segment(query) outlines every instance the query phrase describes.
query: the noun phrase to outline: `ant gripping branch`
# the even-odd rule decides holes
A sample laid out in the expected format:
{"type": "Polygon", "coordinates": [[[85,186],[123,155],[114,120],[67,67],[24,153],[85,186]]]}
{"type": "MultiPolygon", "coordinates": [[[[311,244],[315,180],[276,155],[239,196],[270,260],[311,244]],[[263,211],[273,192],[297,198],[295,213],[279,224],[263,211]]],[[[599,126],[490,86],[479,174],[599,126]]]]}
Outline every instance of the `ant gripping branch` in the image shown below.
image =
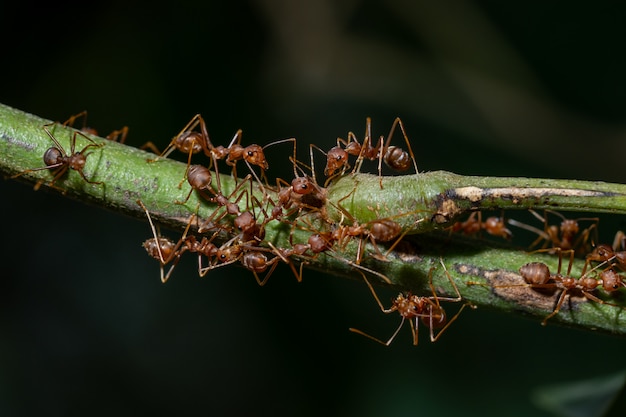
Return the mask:
{"type": "Polygon", "coordinates": [[[558,314],[561,309],[567,295],[576,290],[589,300],[600,304],[604,304],[623,308],[623,307],[604,301],[591,292],[595,290],[599,287],[607,293],[611,293],[621,288],[626,286],[621,276],[610,268],[601,271],[595,278],[587,275],[605,264],[601,263],[586,273],[584,271],[580,277],[576,278],[571,275],[571,270],[574,257],[574,250],[562,251],[558,250],[559,258],[558,268],[556,274],[552,274],[545,263],[537,262],[527,263],[520,268],[520,274],[531,288],[560,289],[561,291],[553,311],[547,316],[543,320],[541,324],[546,325],[548,320],[558,314]],[[561,274],[562,258],[562,253],[570,253],[570,258],[566,274],[561,274]]]}
{"type": "MultiPolygon", "coordinates": [[[[71,116],[61,125],[65,126],[74,127],[74,124],[78,119],[83,118],[83,124],[79,131],[84,133],[89,134],[96,136],[100,136],[99,135],[98,131],[94,128],[87,126],[87,116],[88,112],[85,110],[77,114],[71,116]]],[[[111,141],[118,142],[121,144],[124,144],[129,130],[127,126],[125,126],[120,129],[112,132],[105,137],[107,139],[111,141]]]]}
{"type": "MultiPolygon", "coordinates": [[[[57,121],[43,126],[44,131],[55,144],[46,150],[43,156],[43,160],[46,166],[38,168],[28,169],[10,177],[15,178],[28,173],[43,170],[55,170],[53,173],[53,178],[47,185],[51,187],[70,169],[77,171],[86,183],[99,185],[103,182],[93,181],[87,178],[84,172],[87,158],[91,153],[86,151],[93,148],[101,148],[104,144],[97,144],[83,133],[79,131],[74,131],[70,143],[70,152],[68,154],[63,147],[49,130],[49,127],[57,124],[57,121]],[[91,142],[78,152],[75,151],[77,134],[91,142]]],[[[34,185],[34,190],[37,191],[45,181],[41,180],[34,185]]],[[[66,190],[62,190],[64,194],[66,190]]]]}
{"type": "Polygon", "coordinates": [[[459,232],[468,235],[478,235],[484,229],[488,234],[508,240],[512,238],[513,234],[506,226],[503,216],[498,217],[494,216],[488,217],[483,223],[482,218],[482,214],[479,210],[478,212],[472,212],[466,220],[462,222],[456,222],[447,229],[453,232],[459,232]]]}
{"type": "MultiPolygon", "coordinates": [[[[270,168],[263,151],[264,147],[254,144],[245,147],[240,144],[242,136],[241,128],[236,132],[228,146],[214,146],[209,137],[205,122],[200,114],[196,114],[187,124],[170,142],[161,154],[152,142],[148,142],[141,147],[143,149],[147,148],[159,155],[157,158],[148,160],[154,162],[161,158],[167,157],[176,149],[188,154],[187,167],[184,176],[179,185],[179,189],[187,177],[191,164],[191,156],[202,151],[207,157],[211,158],[211,164],[216,174],[219,188],[219,174],[217,164],[217,160],[225,160],[226,164],[233,168],[233,175],[237,180],[236,167],[237,161],[242,160],[247,164],[250,170],[260,184],[261,182],[257,175],[251,167],[253,165],[260,167],[262,172],[270,168]]],[[[265,146],[270,146],[274,144],[284,142],[284,139],[265,146]]]]}
{"type": "Polygon", "coordinates": [[[399,116],[394,120],[387,138],[381,135],[375,145],[371,133],[371,118],[367,117],[366,122],[365,136],[361,144],[353,132],[349,132],[347,141],[341,138],[337,138],[337,145],[325,153],[315,145],[311,145],[327,155],[327,161],[324,173],[328,178],[326,183],[335,176],[343,174],[349,167],[349,156],[357,156],[352,173],[360,172],[361,167],[364,160],[378,161],[378,173],[380,180],[380,186],[382,190],[382,162],[396,171],[407,171],[413,165],[416,174],[419,173],[415,157],[403,124],[399,116]],[[390,144],[396,129],[400,129],[408,149],[408,151],[390,144]]]}

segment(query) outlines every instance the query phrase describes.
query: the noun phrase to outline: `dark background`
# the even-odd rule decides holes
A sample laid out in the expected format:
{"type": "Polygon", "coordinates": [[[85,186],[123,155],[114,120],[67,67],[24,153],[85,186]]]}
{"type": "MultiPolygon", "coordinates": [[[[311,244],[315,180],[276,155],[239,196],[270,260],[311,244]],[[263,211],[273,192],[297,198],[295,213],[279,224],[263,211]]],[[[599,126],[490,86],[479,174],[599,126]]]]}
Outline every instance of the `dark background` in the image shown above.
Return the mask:
{"type": "MultiPolygon", "coordinates": [[[[127,143],[136,147],[151,139],[163,148],[196,112],[204,114],[213,142],[226,144],[239,127],[244,130],[244,143],[261,143],[296,136],[303,156],[309,142],[326,149],[351,129],[361,136],[367,115],[373,118],[374,135],[385,134],[396,115],[405,122],[421,171],[444,169],[466,175],[525,176],[626,181],[623,165],[625,143],[626,101],[626,6],[615,2],[483,2],[371,1],[257,1],[252,2],[200,1],[144,6],[115,1],[49,6],[27,2],[0,6],[0,30],[3,36],[0,102],[59,122],[85,109],[89,111],[89,124],[105,134],[124,125],[131,127],[127,143]]],[[[346,330],[353,325],[385,339],[397,327],[399,317],[382,315],[364,284],[309,271],[300,285],[283,266],[262,289],[242,267],[216,270],[203,279],[196,277],[194,258],[182,263],[168,284],[160,284],[157,264],[145,254],[140,243],[151,235],[147,224],[10,181],[1,181],[3,218],[0,284],[0,415],[178,415],[192,413],[211,415],[383,415],[548,416],[531,404],[531,393],[542,386],[606,375],[622,370],[623,339],[551,326],[541,327],[538,321],[500,315],[483,309],[468,312],[434,345],[423,333],[419,347],[412,347],[407,328],[388,349],[346,330]]],[[[603,219],[604,240],[610,241],[622,219],[603,219]]],[[[274,164],[268,174],[290,178],[288,164],[274,164]]],[[[379,291],[385,301],[395,294],[379,291]]]]}

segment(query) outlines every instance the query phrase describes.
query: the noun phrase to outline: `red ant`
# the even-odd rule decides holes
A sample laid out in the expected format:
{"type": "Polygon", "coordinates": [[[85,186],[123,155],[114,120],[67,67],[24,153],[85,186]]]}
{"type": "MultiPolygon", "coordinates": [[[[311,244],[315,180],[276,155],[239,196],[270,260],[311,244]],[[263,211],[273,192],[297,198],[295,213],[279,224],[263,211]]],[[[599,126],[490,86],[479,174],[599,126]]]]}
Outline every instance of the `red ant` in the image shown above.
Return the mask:
{"type": "Polygon", "coordinates": [[[241,258],[241,262],[246,269],[252,271],[258,284],[264,286],[276,268],[279,261],[282,261],[288,265],[299,283],[302,281],[302,271],[303,263],[300,264],[299,272],[296,268],[293,263],[289,258],[293,255],[303,255],[306,249],[302,247],[287,249],[275,247],[271,242],[267,242],[270,248],[254,246],[243,246],[243,255],[241,258]],[[266,252],[273,253],[275,256],[269,260],[265,254],[266,252]],[[265,276],[261,279],[258,274],[266,272],[265,276]]]}
{"type": "Polygon", "coordinates": [[[202,151],[206,156],[211,158],[211,162],[215,170],[219,187],[219,176],[217,165],[217,160],[225,160],[226,164],[233,167],[233,175],[236,180],[236,162],[242,160],[246,163],[260,185],[261,181],[250,165],[255,165],[261,168],[262,176],[269,166],[264,153],[265,147],[292,140],[295,144],[295,139],[289,139],[277,141],[264,146],[254,144],[244,147],[240,144],[242,136],[242,129],[238,130],[227,147],[213,145],[209,137],[205,122],[201,115],[197,113],[188,123],[172,140],[161,154],[152,142],[148,142],[141,147],[143,149],[147,148],[160,155],[155,159],[148,160],[153,162],[160,158],[166,158],[175,148],[188,154],[187,166],[183,180],[179,183],[179,188],[188,176],[192,155],[202,151]],[[199,131],[193,130],[199,127],[199,131]]]}
{"type": "MultiPolygon", "coordinates": [[[[609,294],[626,285],[623,281],[622,277],[610,268],[602,270],[595,278],[587,275],[604,266],[608,262],[603,262],[587,272],[583,271],[578,279],[571,276],[571,271],[574,259],[574,250],[562,251],[556,247],[559,257],[557,270],[556,274],[551,273],[549,267],[543,262],[531,262],[524,265],[519,269],[520,276],[524,279],[525,284],[513,284],[493,285],[493,287],[516,287],[523,286],[538,290],[561,290],[553,311],[543,319],[541,325],[546,325],[548,320],[558,314],[561,309],[567,295],[573,291],[577,291],[589,300],[599,303],[617,307],[621,306],[607,302],[591,293],[599,287],[609,294]],[[562,259],[563,253],[569,253],[570,257],[567,272],[562,275],[562,259]]],[[[488,285],[468,281],[467,285],[488,285]]],[[[549,250],[539,250],[547,252],[549,250]]]]}
{"type": "MultiPolygon", "coordinates": [[[[233,222],[233,226],[241,232],[232,238],[216,250],[215,257],[216,262],[201,270],[199,275],[203,276],[212,269],[233,263],[240,260],[245,267],[253,272],[256,280],[260,285],[264,285],[267,280],[273,271],[276,263],[279,259],[268,261],[263,251],[266,249],[258,247],[259,243],[263,241],[265,233],[265,222],[259,223],[255,215],[252,210],[239,213],[233,222]],[[264,272],[269,266],[273,266],[270,271],[262,281],[259,277],[258,273],[264,272]]],[[[268,216],[256,198],[252,195],[252,203],[256,201],[267,220],[268,216]]]]}
{"type": "Polygon", "coordinates": [[[276,203],[270,201],[274,206],[271,212],[271,219],[279,219],[286,215],[283,210],[287,210],[287,217],[295,212],[299,212],[306,209],[313,211],[319,211],[326,220],[325,210],[326,194],[326,189],[319,186],[308,177],[295,177],[290,184],[278,177],[277,184],[279,190],[276,203]]]}
{"type": "Polygon", "coordinates": [[[466,306],[476,307],[468,303],[463,304],[457,313],[448,321],[446,315],[444,308],[441,306],[440,301],[456,302],[462,302],[462,297],[456,285],[447,270],[441,258],[440,262],[453,288],[456,293],[457,297],[442,297],[437,295],[432,280],[434,265],[429,272],[429,284],[432,296],[419,296],[409,293],[400,293],[392,302],[391,307],[385,308],[380,300],[373,287],[363,273],[365,281],[374,297],[382,312],[386,314],[398,312],[402,318],[400,324],[390,338],[385,342],[360,330],[353,328],[348,329],[352,332],[362,335],[383,345],[389,346],[395,338],[404,324],[405,320],[409,321],[410,326],[413,338],[413,345],[418,346],[418,336],[419,320],[430,329],[430,342],[436,342],[448,328],[459,316],[466,306]],[[436,328],[440,330],[435,334],[436,328]]]}
{"type": "Polygon", "coordinates": [[[498,217],[494,216],[488,217],[483,223],[482,218],[482,214],[479,210],[478,212],[472,212],[466,220],[462,222],[457,222],[448,228],[452,232],[461,232],[466,235],[477,235],[484,229],[488,234],[510,240],[513,236],[511,231],[506,226],[503,216],[498,217]]]}
{"type": "MultiPolygon", "coordinates": [[[[43,160],[46,166],[45,167],[29,169],[21,172],[11,177],[12,179],[28,173],[43,170],[56,170],[53,174],[53,178],[47,185],[51,187],[70,169],[77,171],[86,183],[99,185],[104,183],[97,181],[92,181],[85,176],[84,171],[87,158],[92,152],[86,152],[92,148],[98,148],[104,146],[103,144],[98,144],[81,132],[79,131],[74,131],[70,142],[70,153],[68,154],[63,147],[49,130],[48,127],[57,124],[57,121],[43,126],[44,130],[51,140],[54,142],[55,146],[49,148],[44,152],[43,160]],[[77,135],[80,135],[91,143],[78,152],[75,151],[77,135]]],[[[36,192],[45,181],[40,179],[33,187],[36,192]]],[[[64,194],[67,191],[63,190],[64,194]]]]}
{"type": "MultiPolygon", "coordinates": [[[[564,302],[566,295],[573,290],[577,290],[588,299],[597,303],[620,307],[619,306],[605,301],[590,293],[600,286],[606,293],[611,293],[621,288],[626,286],[621,276],[611,269],[606,269],[600,272],[597,278],[593,278],[584,273],[578,278],[571,277],[571,272],[574,256],[574,250],[569,250],[565,251],[559,251],[559,261],[556,275],[552,274],[545,263],[537,262],[533,262],[523,265],[520,269],[520,274],[531,288],[562,289],[555,307],[551,313],[545,317],[541,324],[546,325],[547,321],[559,312],[564,302]],[[570,258],[566,274],[561,275],[562,259],[562,253],[570,252],[570,258]]],[[[588,271],[591,272],[605,264],[603,263],[588,271]]]]}
{"type": "Polygon", "coordinates": [[[246,163],[259,166],[263,169],[267,169],[269,167],[264,155],[263,150],[259,145],[254,144],[244,148],[239,144],[242,136],[242,130],[238,130],[229,145],[225,147],[221,145],[216,147],[211,142],[207,131],[205,122],[200,114],[196,114],[180,132],[172,139],[170,143],[161,154],[152,142],[148,142],[141,147],[143,149],[147,148],[160,155],[156,158],[148,161],[153,162],[160,158],[166,158],[173,150],[177,149],[188,154],[188,160],[187,167],[184,178],[181,184],[187,176],[187,172],[191,164],[191,155],[203,151],[206,156],[210,157],[217,173],[217,160],[221,160],[226,159],[226,163],[232,166],[239,160],[243,159],[246,163]],[[194,131],[198,126],[201,131],[194,131]]]}
{"type": "Polygon", "coordinates": [[[509,219],[509,224],[519,227],[537,234],[538,238],[530,245],[530,250],[543,242],[541,249],[545,249],[550,245],[555,251],[559,249],[564,251],[571,250],[575,250],[578,255],[588,252],[588,243],[590,232],[595,231],[597,239],[597,230],[599,218],[586,218],[568,219],[560,213],[552,210],[544,210],[544,217],[530,208],[530,213],[544,224],[544,229],[543,231],[513,219],[509,219]],[[559,226],[555,225],[550,225],[548,221],[548,213],[562,218],[559,226]],[[579,222],[584,221],[593,222],[590,226],[581,231],[579,222]]]}
{"type": "MultiPolygon", "coordinates": [[[[73,127],[76,120],[82,117],[83,119],[83,125],[80,130],[81,132],[89,134],[96,136],[99,136],[98,132],[96,129],[87,126],[87,112],[86,110],[74,115],[70,116],[70,118],[64,122],[63,121],[63,126],[73,127]]],[[[120,144],[124,144],[129,130],[127,126],[125,126],[120,129],[112,132],[108,135],[105,138],[111,141],[116,141],[120,143],[120,144]]]]}
{"type": "Polygon", "coordinates": [[[295,158],[295,146],[294,148],[294,156],[289,158],[294,168],[294,177],[290,184],[278,177],[276,181],[278,190],[277,197],[277,202],[275,203],[268,197],[270,203],[274,206],[271,211],[270,219],[279,219],[285,216],[283,209],[288,210],[286,216],[290,216],[296,212],[299,213],[304,210],[318,213],[324,221],[331,223],[327,216],[326,211],[327,192],[325,188],[319,186],[316,181],[314,171],[311,171],[313,176],[306,175],[299,165],[304,165],[295,158]],[[299,170],[302,175],[297,174],[299,170]]]}
{"type": "Polygon", "coordinates": [[[626,241],[626,236],[622,231],[618,231],[614,238],[613,247],[606,244],[601,244],[594,248],[586,257],[586,262],[583,269],[583,273],[592,261],[596,261],[600,262],[609,263],[613,266],[618,266],[621,270],[626,270],[626,251],[624,248],[626,241]]]}
{"type": "MultiPolygon", "coordinates": [[[[411,161],[416,173],[419,173],[415,157],[403,124],[399,116],[394,120],[389,133],[385,141],[384,136],[380,136],[378,141],[374,146],[371,131],[371,117],[366,118],[366,129],[363,143],[360,143],[353,132],[349,132],[347,141],[338,137],[336,146],[332,148],[326,153],[327,161],[324,173],[328,178],[327,183],[335,174],[338,170],[342,170],[338,175],[344,173],[349,167],[348,157],[352,155],[357,157],[352,173],[360,172],[361,165],[364,159],[375,161],[378,160],[378,172],[380,179],[380,187],[382,190],[382,163],[397,171],[407,171],[411,166],[411,161]],[[390,146],[390,142],[397,127],[399,127],[401,131],[408,148],[408,152],[397,146],[390,146]]],[[[316,148],[321,151],[316,145],[310,145],[316,148]]]]}
{"type": "Polygon", "coordinates": [[[407,216],[408,216],[421,210],[417,210],[412,212],[399,214],[385,218],[380,218],[364,223],[358,223],[356,219],[341,204],[342,201],[347,199],[356,189],[356,187],[347,195],[341,198],[337,204],[330,202],[331,205],[341,212],[342,220],[337,223],[333,232],[333,238],[337,241],[340,248],[344,249],[350,241],[351,238],[359,238],[355,263],[360,264],[361,263],[366,242],[369,241],[374,248],[375,252],[374,258],[383,261],[387,261],[387,256],[405,236],[409,229],[402,233],[402,226],[392,219],[407,216]],[[394,241],[384,256],[378,247],[377,242],[387,243],[394,241]],[[352,224],[343,226],[343,218],[347,218],[352,224]]]}
{"type": "Polygon", "coordinates": [[[200,274],[203,269],[202,260],[203,255],[209,258],[216,256],[218,247],[211,242],[216,237],[215,233],[211,239],[204,237],[199,241],[194,235],[187,235],[192,223],[196,219],[196,215],[192,214],[181,238],[175,243],[168,238],[162,237],[153,223],[149,212],[141,200],[136,200],[145,212],[151,227],[153,238],[148,239],[141,245],[145,248],[149,255],[160,262],[160,271],[161,281],[164,283],[168,281],[174,269],[180,260],[183,253],[190,252],[198,254],[198,270],[200,274]],[[164,266],[171,263],[167,275],[164,271],[164,266]]]}
{"type": "Polygon", "coordinates": [[[333,232],[333,237],[338,243],[340,248],[344,249],[352,238],[359,238],[355,263],[360,264],[363,258],[363,253],[365,249],[365,244],[368,240],[372,245],[376,253],[373,257],[379,260],[386,261],[388,255],[402,239],[406,233],[401,234],[402,230],[401,226],[390,218],[378,219],[366,223],[360,224],[346,211],[342,211],[352,219],[352,225],[343,225],[339,224],[333,232]],[[381,242],[390,242],[395,239],[395,241],[383,255],[377,244],[381,242]]]}
{"type": "MultiPolygon", "coordinates": [[[[215,193],[214,197],[207,197],[208,200],[214,203],[219,207],[225,207],[225,210],[221,211],[217,209],[206,219],[198,229],[199,233],[214,229],[225,229],[217,223],[227,215],[233,215],[238,217],[242,215],[239,205],[240,200],[245,196],[246,200],[245,206],[248,210],[248,190],[243,190],[234,201],[230,201],[249,180],[252,176],[248,175],[235,188],[228,197],[227,197],[220,193],[215,193]]],[[[245,222],[242,218],[236,221],[241,224],[241,223],[245,222]]]]}
{"type": "MultiPolygon", "coordinates": [[[[360,265],[360,256],[356,256],[358,262],[354,262],[340,255],[334,248],[337,241],[338,234],[333,231],[328,231],[324,232],[320,231],[310,234],[306,243],[302,243],[294,244],[292,240],[293,232],[293,228],[297,225],[293,222],[290,237],[290,242],[293,248],[293,254],[301,256],[306,255],[306,252],[311,251],[313,259],[323,252],[324,253],[342,262],[359,271],[365,271],[375,275],[388,284],[392,284],[391,280],[384,274],[360,265]]],[[[313,230],[316,228],[310,225],[305,230],[313,230]]],[[[382,258],[387,255],[381,255],[382,258]]]]}

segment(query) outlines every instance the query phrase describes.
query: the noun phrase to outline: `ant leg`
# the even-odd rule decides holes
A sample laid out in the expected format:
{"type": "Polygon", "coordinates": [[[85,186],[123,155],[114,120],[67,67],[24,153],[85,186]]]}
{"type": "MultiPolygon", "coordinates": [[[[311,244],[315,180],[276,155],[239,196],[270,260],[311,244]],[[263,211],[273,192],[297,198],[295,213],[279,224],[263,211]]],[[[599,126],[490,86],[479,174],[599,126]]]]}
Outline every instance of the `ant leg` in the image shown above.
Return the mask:
{"type": "Polygon", "coordinates": [[[567,295],[568,291],[567,289],[563,289],[559,296],[559,298],[555,307],[551,313],[547,316],[545,317],[541,323],[542,326],[546,326],[548,320],[558,314],[560,310],[565,299],[566,294],[567,295]]]}
{"type": "MultiPolygon", "coordinates": [[[[430,325],[430,336],[431,342],[436,342],[440,337],[457,319],[465,308],[465,307],[469,306],[472,308],[476,308],[475,306],[469,303],[464,303],[459,310],[446,324],[435,336],[434,333],[434,326],[430,325]]],[[[431,316],[431,320],[432,322],[432,318],[431,316]]]]}
{"type": "Polygon", "coordinates": [[[106,139],[110,140],[115,142],[116,141],[121,144],[124,144],[129,130],[130,129],[126,126],[125,126],[118,130],[115,130],[108,135],[107,134],[106,139]]]}
{"type": "Polygon", "coordinates": [[[139,149],[144,150],[149,150],[153,153],[157,155],[157,159],[150,159],[147,161],[153,161],[157,160],[160,156],[161,152],[152,141],[148,141],[139,147],[139,149]]]}
{"type": "MultiPolygon", "coordinates": [[[[406,318],[402,317],[400,324],[386,343],[381,340],[356,328],[349,328],[349,331],[359,334],[368,338],[385,346],[389,346],[393,341],[399,332],[402,327],[406,318]]],[[[417,332],[412,324],[411,327],[413,333],[414,345],[417,345],[417,332]]]]}
{"type": "MultiPolygon", "coordinates": [[[[352,174],[359,173],[365,156],[366,150],[371,147],[371,118],[367,116],[366,121],[366,128],[365,135],[360,151],[353,167],[352,174]]],[[[354,133],[349,132],[348,137],[348,143],[352,142],[358,142],[354,133]]]]}
{"type": "MultiPolygon", "coordinates": [[[[356,328],[349,328],[349,331],[359,334],[379,343],[386,346],[389,346],[395,338],[404,324],[405,318],[403,315],[402,319],[399,325],[387,342],[383,342],[383,341],[356,328]]],[[[374,297],[382,312],[386,314],[396,311],[392,308],[386,310],[383,305],[370,282],[367,279],[365,274],[361,271],[359,271],[374,297]]],[[[414,337],[414,342],[418,339],[414,328],[411,326],[414,337]]]]}
{"type": "MultiPolygon", "coordinates": [[[[384,149],[388,149],[392,137],[395,132],[396,127],[399,127],[404,139],[407,146],[408,152],[413,164],[416,174],[419,174],[419,172],[415,156],[414,154],[404,126],[400,118],[398,116],[394,121],[390,130],[386,144],[385,143],[384,149]]],[[[403,171],[406,168],[402,167],[403,171]]]]}
{"type": "Polygon", "coordinates": [[[267,241],[267,243],[270,247],[272,250],[277,256],[278,257],[274,259],[279,259],[281,260],[288,265],[299,283],[302,282],[302,262],[300,265],[300,271],[298,272],[295,267],[292,261],[283,255],[283,253],[274,246],[271,242],[267,241]]]}

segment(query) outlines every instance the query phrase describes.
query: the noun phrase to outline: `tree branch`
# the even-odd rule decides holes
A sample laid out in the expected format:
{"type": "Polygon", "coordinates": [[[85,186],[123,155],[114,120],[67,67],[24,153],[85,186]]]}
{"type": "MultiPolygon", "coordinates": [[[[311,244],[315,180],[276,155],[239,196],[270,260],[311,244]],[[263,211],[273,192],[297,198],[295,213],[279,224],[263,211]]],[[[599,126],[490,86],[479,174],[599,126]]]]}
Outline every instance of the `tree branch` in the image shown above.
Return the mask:
{"type": "MultiPolygon", "coordinates": [[[[595,212],[626,213],[626,185],[597,182],[518,178],[468,177],[441,171],[383,178],[381,190],[379,177],[367,174],[345,175],[329,185],[327,195],[328,222],[317,221],[313,215],[304,224],[298,218],[287,221],[273,220],[267,223],[264,245],[270,242],[276,247],[289,248],[294,243],[305,243],[312,232],[301,225],[306,224],[329,231],[341,222],[349,224],[355,221],[361,224],[389,217],[402,226],[406,236],[386,257],[386,262],[366,255],[357,266],[358,239],[319,255],[296,258],[307,267],[362,280],[362,276],[384,278],[401,290],[409,290],[422,295],[430,295],[429,276],[432,270],[433,282],[440,296],[454,296],[455,292],[440,264],[442,259],[464,299],[477,306],[543,318],[553,310],[558,293],[546,294],[517,284],[524,282],[517,270],[527,262],[545,262],[556,272],[557,258],[546,254],[529,254],[511,247],[497,247],[486,241],[455,236],[442,231],[460,215],[470,210],[543,208],[595,212]],[[468,281],[485,285],[467,285],[468,281]],[[300,227],[291,226],[297,219],[300,227]]],[[[189,191],[187,181],[178,189],[186,164],[168,159],[147,163],[155,155],[90,135],[101,147],[94,148],[88,157],[84,171],[87,178],[100,184],[88,183],[76,172],[71,170],[55,183],[55,187],[73,198],[145,219],[145,214],[136,201],[141,200],[156,220],[182,232],[194,212],[204,220],[219,208],[193,192],[184,206],[173,202],[185,198],[189,191]]],[[[0,171],[9,176],[44,166],[42,155],[53,143],[41,127],[51,122],[0,104],[0,171]]],[[[592,302],[583,296],[572,297],[565,302],[562,311],[549,321],[579,328],[622,334],[626,334],[625,297],[609,298],[618,307],[592,302]]],[[[74,130],[55,124],[50,130],[67,151],[74,130]]],[[[54,177],[48,169],[23,174],[19,180],[35,183],[44,180],[44,186],[54,177]]],[[[232,177],[220,175],[222,194],[227,195],[236,187],[232,177]]],[[[78,135],[76,149],[80,150],[90,142],[78,135]]],[[[580,273],[583,261],[575,260],[572,276],[580,273]]],[[[266,193],[274,202],[278,201],[276,191],[266,187],[266,193]]],[[[264,199],[261,188],[257,183],[253,192],[260,199],[264,199]]],[[[367,255],[376,252],[373,244],[365,245],[367,255]]],[[[378,243],[379,250],[386,251],[385,245],[378,243]]]]}

